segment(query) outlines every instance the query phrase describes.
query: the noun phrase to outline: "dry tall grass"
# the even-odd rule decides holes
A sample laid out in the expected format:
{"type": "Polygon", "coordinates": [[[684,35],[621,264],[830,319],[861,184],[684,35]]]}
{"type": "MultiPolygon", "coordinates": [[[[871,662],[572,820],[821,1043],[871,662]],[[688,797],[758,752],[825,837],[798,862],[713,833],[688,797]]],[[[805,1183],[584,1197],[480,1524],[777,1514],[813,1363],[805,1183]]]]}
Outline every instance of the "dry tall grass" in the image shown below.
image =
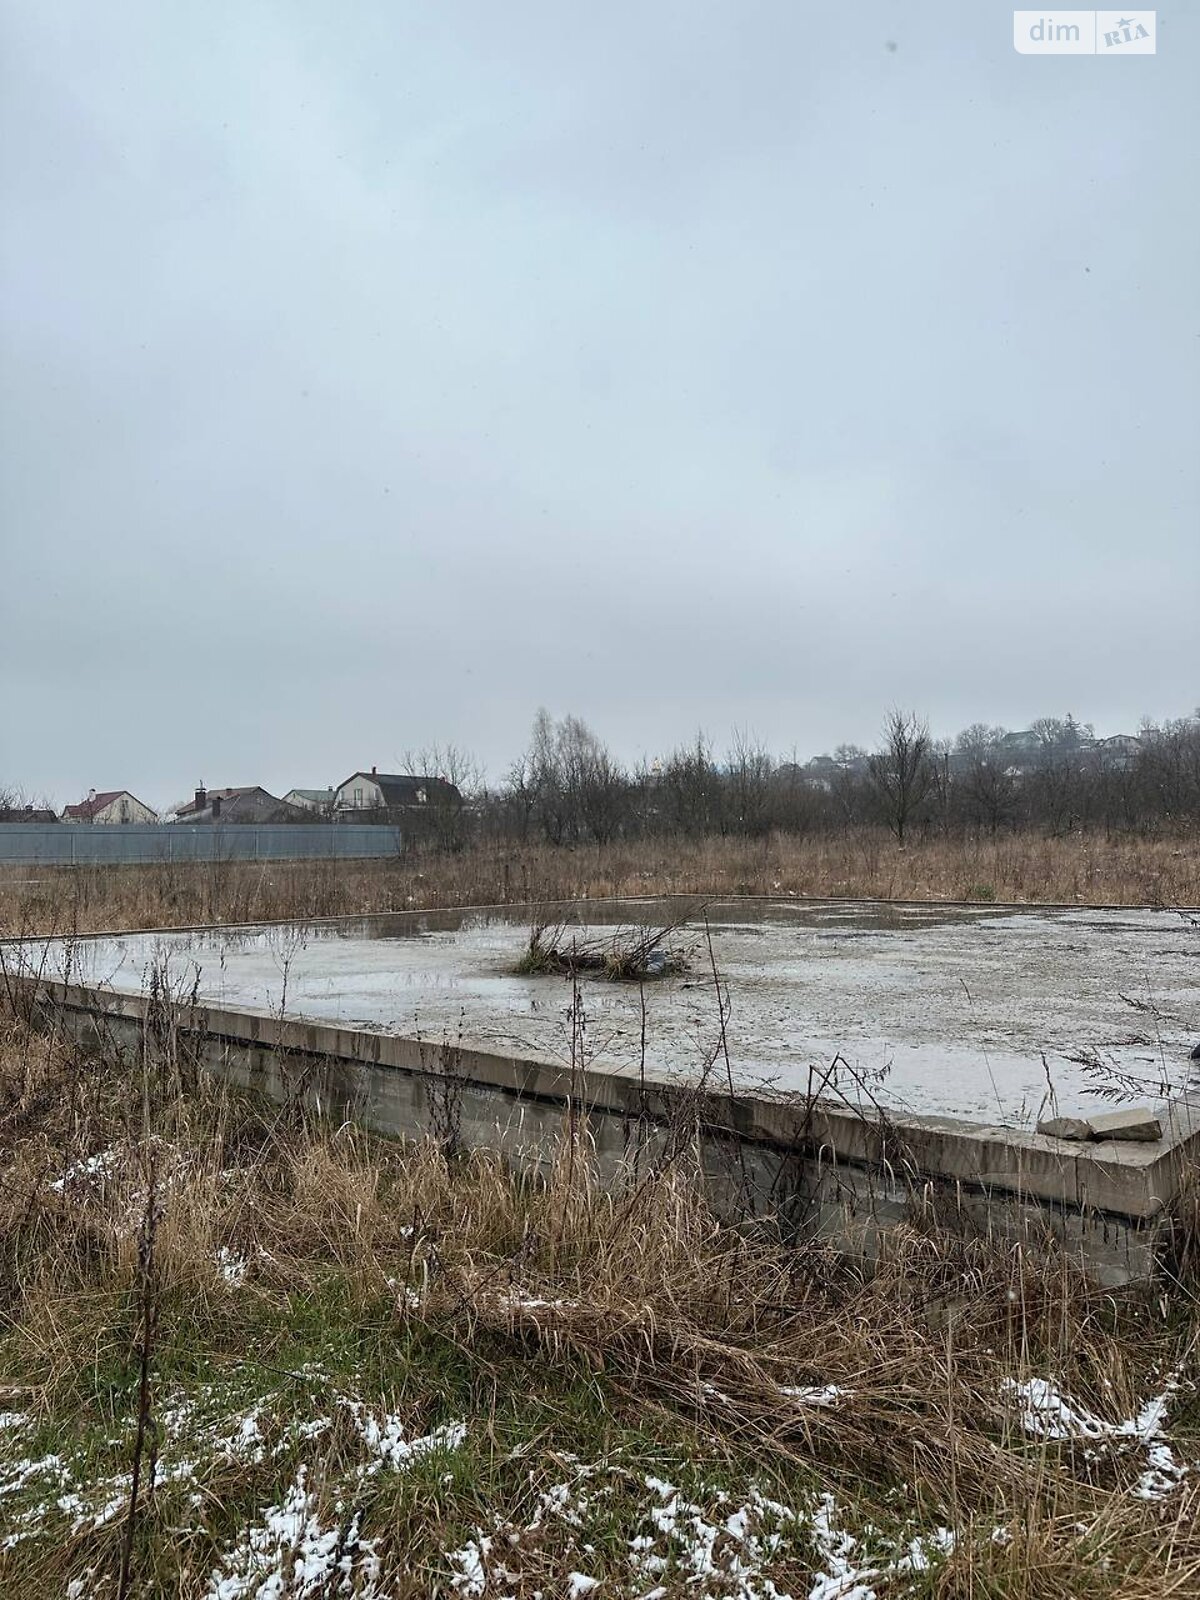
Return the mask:
{"type": "Polygon", "coordinates": [[[403,859],[356,863],[290,862],[63,869],[7,868],[0,872],[0,933],[78,931],[270,920],[465,905],[673,893],[740,894],[1190,906],[1200,905],[1200,840],[1185,838],[1016,835],[977,841],[941,839],[899,847],[884,831],[861,830],[837,836],[623,842],[601,847],[480,845],[456,854],[425,852],[403,859]]]}
{"type": "MultiPolygon", "coordinates": [[[[547,1183],[519,1182],[491,1159],[447,1160],[444,1145],[399,1146],[240,1098],[195,1072],[173,1034],[149,1039],[136,1058],[91,1057],[6,1013],[0,1028],[0,1591],[38,1599],[123,1600],[125,1595],[248,1596],[230,1574],[249,1527],[309,1528],[279,1559],[279,1581],[292,1596],[576,1596],[580,1562],[612,1596],[914,1595],[1109,1600],[1200,1594],[1200,1354],[1195,1229],[1182,1239],[1174,1277],[1144,1289],[1099,1292],[1059,1256],[1000,1249],[929,1230],[896,1233],[874,1269],[718,1222],[685,1155],[631,1196],[602,1187],[569,1127],[547,1183]],[[1050,1433],[1058,1394],[1077,1408],[1061,1439],[1029,1431],[1011,1385],[1045,1380],[1050,1433]],[[708,1565],[687,1562],[667,1504],[644,1502],[668,1464],[691,1498],[686,1518],[708,1565]],[[323,1588],[307,1588],[300,1558],[322,1516],[341,1563],[323,1588]],[[433,1453],[386,1474],[370,1463],[397,1420],[433,1453]],[[783,1503],[804,1515],[754,1546],[742,1511],[783,1503]],[[1163,1395],[1167,1431],[1128,1423],[1163,1395]],[[631,1550],[648,1541],[661,1572],[630,1571],[631,1550]],[[130,1514],[132,1457],[146,1486],[130,1514]]],[[[1200,901],[1198,853],[1180,842],[1022,839],[909,847],[868,832],[851,838],[618,845],[601,850],[487,849],[407,861],[9,874],[0,885],[0,917],[7,932],[244,921],[445,905],[677,891],[1176,904],[1200,901]]]]}
{"type": "MultiPolygon", "coordinates": [[[[92,1460],[120,1515],[76,1488],[29,1533],[32,1480],[7,1501],[18,1542],[0,1548],[0,1584],[13,1595],[117,1594],[146,1264],[137,1247],[154,1194],[152,1430],[168,1468],[133,1524],[131,1593],[199,1596],[256,1507],[277,1503],[299,1458],[325,1497],[351,1495],[379,1571],[362,1595],[492,1594],[452,1580],[450,1556],[470,1528],[510,1528],[499,1595],[569,1594],[571,1564],[586,1559],[609,1595],[646,1592],[626,1585],[630,1530],[619,1494],[597,1522],[537,1521],[529,1499],[572,1472],[583,1482],[620,1470],[630,1450],[672,1449],[725,1484],[750,1470],[778,1495],[831,1495],[863,1539],[945,1525],[955,1542],[926,1568],[895,1560],[870,1581],[875,1594],[1147,1600],[1200,1593],[1200,1381],[1195,1286],[1100,1293],[1054,1256],[1031,1257],[929,1233],[900,1234],[875,1270],[853,1267],[820,1246],[789,1247],[717,1222],[683,1161],[629,1197],[602,1189],[565,1128],[562,1155],[544,1186],[518,1183],[494,1160],[447,1161],[439,1146],[404,1147],[283,1115],[196,1077],[168,1040],[132,1059],[91,1059],[9,1017],[0,1058],[0,1360],[7,1392],[61,1459],[92,1460]],[[410,1499],[387,1499],[377,1479],[345,1477],[350,1421],[296,1456],[289,1441],[333,1382],[358,1384],[340,1415],[387,1401],[427,1433],[451,1389],[464,1411],[466,1442],[410,1499]],[[1154,1500],[1139,1496],[1148,1448],[1122,1436],[1056,1441],[1023,1432],[1009,1384],[1043,1378],[1113,1425],[1167,1390],[1175,1456],[1199,1463],[1154,1500]],[[181,1387],[197,1407],[226,1384],[257,1397],[254,1429],[271,1447],[247,1460],[226,1444],[173,1488],[168,1415],[181,1387]],[[588,1396],[580,1415],[553,1421],[565,1394],[588,1396]]],[[[829,1539],[811,1551],[783,1545],[770,1557],[772,1582],[830,1599],[869,1591],[817,1583],[829,1539]]],[[[725,1582],[730,1533],[713,1550],[713,1580],[663,1570],[661,1596],[772,1593],[725,1582]]]]}

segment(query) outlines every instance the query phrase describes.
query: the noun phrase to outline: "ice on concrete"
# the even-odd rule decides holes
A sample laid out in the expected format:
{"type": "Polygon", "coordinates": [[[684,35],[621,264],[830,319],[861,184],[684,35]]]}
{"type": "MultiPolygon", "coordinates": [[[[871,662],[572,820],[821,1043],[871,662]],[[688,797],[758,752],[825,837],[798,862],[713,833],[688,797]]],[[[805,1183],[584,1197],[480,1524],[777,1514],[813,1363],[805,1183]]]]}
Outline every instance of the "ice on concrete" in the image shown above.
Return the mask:
{"type": "MultiPolygon", "coordinates": [[[[678,937],[696,948],[692,972],[636,985],[581,979],[586,1026],[573,1031],[585,1065],[629,1073],[645,1068],[650,1074],[693,1077],[716,1058],[723,1075],[719,1005],[727,1004],[726,1037],[735,1081],[883,1105],[889,1109],[1030,1128],[1042,1116],[1087,1116],[1103,1106],[1097,1088],[1154,1103],[1200,1088],[1200,1071],[1188,1059],[1200,1011],[1200,929],[1175,912],[1148,910],[1027,910],[733,901],[709,905],[706,913],[722,1001],[711,973],[705,927],[698,917],[678,937]]],[[[163,962],[176,991],[222,1007],[430,1039],[561,1063],[572,1057],[571,984],[560,977],[513,975],[529,935],[529,908],[487,913],[411,913],[299,925],[138,934],[27,947],[28,966],[69,971],[73,980],[136,993],[163,962]]],[[[662,905],[586,903],[566,913],[581,940],[611,934],[617,924],[654,925],[669,913],[662,905]]]]}

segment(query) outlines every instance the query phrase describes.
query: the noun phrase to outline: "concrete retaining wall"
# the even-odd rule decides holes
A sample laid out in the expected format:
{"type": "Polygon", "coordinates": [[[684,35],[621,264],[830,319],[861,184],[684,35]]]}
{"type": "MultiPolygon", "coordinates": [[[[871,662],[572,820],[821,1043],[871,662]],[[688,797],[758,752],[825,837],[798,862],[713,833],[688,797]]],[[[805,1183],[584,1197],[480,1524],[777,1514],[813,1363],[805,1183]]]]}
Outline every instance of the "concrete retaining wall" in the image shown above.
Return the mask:
{"type": "Polygon", "coordinates": [[[605,1072],[551,1066],[539,1061],[243,1011],[177,1004],[170,1019],[152,1015],[145,998],[27,978],[14,980],[53,1022],[80,1039],[137,1050],[145,1028],[172,1022],[197,1059],[218,1076],[277,1101],[303,1103],[335,1119],[352,1119],[386,1135],[453,1140],[463,1148],[498,1151],[520,1171],[546,1172],[569,1124],[589,1139],[600,1175],[616,1184],[669,1152],[678,1141],[697,1142],[706,1182],[717,1209],[728,1215],[773,1216],[794,1233],[815,1233],[871,1257],[896,1223],[934,1220],[973,1235],[1038,1244],[1053,1235],[1099,1282],[1117,1284],[1150,1275],[1167,1227],[1167,1209],[1200,1149],[1200,1128],[1173,1108],[1169,1136],[1159,1145],[1076,1144],[943,1118],[873,1117],[837,1105],[755,1093],[696,1092],[676,1084],[605,1072]]]}

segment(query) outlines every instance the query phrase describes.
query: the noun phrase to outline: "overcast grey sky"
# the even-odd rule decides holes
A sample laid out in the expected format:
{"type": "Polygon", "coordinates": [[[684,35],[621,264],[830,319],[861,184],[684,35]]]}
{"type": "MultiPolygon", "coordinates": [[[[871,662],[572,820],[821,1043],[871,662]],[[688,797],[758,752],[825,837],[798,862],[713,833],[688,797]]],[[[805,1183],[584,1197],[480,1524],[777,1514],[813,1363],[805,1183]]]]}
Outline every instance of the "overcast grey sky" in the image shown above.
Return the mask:
{"type": "Polygon", "coordinates": [[[804,756],[846,739],[871,743],[889,703],[918,707],[938,730],[1072,712],[1111,732],[1200,702],[1200,283],[1196,9],[1161,11],[1158,55],[1129,60],[1016,55],[1010,10],[995,4],[577,3],[549,0],[156,3],[8,0],[3,9],[3,525],[0,778],[69,801],[94,784],[169,803],[198,782],[317,786],[436,739],[471,747],[496,776],[525,742],[536,706],[581,715],[626,758],[660,751],[705,727],[721,746],[735,723],[804,756]]]}

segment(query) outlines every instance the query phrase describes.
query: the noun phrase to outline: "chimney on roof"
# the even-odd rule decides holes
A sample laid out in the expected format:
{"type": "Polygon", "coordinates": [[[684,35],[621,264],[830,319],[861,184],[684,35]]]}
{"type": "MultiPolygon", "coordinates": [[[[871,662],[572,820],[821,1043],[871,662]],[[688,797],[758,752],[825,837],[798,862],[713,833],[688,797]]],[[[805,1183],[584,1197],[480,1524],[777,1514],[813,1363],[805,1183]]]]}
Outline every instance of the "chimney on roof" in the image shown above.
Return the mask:
{"type": "Polygon", "coordinates": [[[207,793],[202,781],[196,789],[194,800],[194,809],[197,811],[203,810],[207,803],[207,793]]]}
{"type": "Polygon", "coordinates": [[[212,819],[215,823],[220,818],[221,810],[221,795],[214,795],[211,802],[211,811],[212,819]]]}
{"type": "Polygon", "coordinates": [[[371,771],[371,775],[373,778],[377,776],[377,767],[373,764],[371,771]]]}
{"type": "Polygon", "coordinates": [[[97,792],[93,786],[89,791],[88,796],[88,802],[95,802],[97,792]]]}

